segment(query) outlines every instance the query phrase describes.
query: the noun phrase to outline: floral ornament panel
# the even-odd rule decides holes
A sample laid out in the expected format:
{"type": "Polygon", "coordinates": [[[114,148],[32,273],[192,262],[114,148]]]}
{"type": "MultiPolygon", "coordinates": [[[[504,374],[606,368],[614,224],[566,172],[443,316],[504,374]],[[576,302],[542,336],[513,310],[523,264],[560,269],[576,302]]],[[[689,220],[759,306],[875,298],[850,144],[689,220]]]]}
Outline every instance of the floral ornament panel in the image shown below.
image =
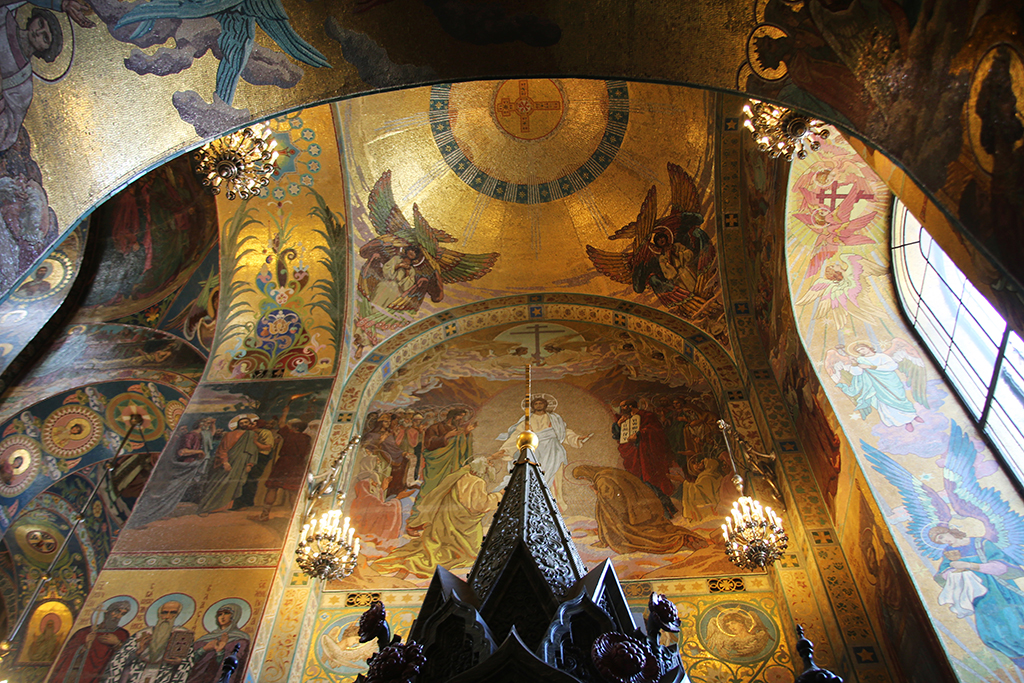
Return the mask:
{"type": "Polygon", "coordinates": [[[292,242],[291,237],[295,234],[290,222],[291,215],[280,212],[274,218],[277,230],[262,248],[262,265],[255,278],[253,291],[257,294],[257,318],[246,325],[246,334],[231,353],[232,358],[228,366],[231,376],[255,378],[306,375],[318,360],[318,345],[304,319],[304,315],[310,303],[306,289],[310,282],[308,262],[309,255],[302,242],[292,242]]]}

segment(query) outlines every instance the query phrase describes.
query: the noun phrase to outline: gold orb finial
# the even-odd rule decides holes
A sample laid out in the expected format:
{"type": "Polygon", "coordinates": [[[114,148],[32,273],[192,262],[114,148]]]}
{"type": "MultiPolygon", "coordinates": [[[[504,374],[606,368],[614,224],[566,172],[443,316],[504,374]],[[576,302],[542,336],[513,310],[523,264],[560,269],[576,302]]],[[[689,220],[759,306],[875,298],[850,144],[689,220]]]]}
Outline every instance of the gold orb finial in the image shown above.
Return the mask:
{"type": "Polygon", "coordinates": [[[539,439],[536,433],[530,430],[526,430],[518,435],[516,443],[517,447],[520,451],[524,448],[529,448],[535,451],[539,444],[539,439]]]}

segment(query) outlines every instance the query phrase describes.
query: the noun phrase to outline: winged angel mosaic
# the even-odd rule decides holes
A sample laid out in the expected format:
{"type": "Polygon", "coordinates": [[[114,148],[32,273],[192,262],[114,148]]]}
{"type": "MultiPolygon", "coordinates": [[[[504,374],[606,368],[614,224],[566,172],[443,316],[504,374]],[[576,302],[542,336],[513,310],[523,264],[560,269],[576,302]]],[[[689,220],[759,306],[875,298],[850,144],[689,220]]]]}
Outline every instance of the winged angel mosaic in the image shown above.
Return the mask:
{"type": "Polygon", "coordinates": [[[644,199],[636,220],[619,229],[610,236],[609,240],[631,240],[626,250],[616,252],[602,250],[590,245],[586,247],[588,256],[599,272],[617,282],[630,285],[635,293],[642,294],[649,287],[664,306],[692,320],[713,320],[723,309],[717,299],[718,274],[715,247],[707,233],[702,229],[701,197],[691,176],[676,164],[667,163],[671,192],[670,202],[664,214],[658,215],[657,186],[652,186],[644,199]]]}
{"type": "Polygon", "coordinates": [[[475,280],[489,273],[498,259],[499,253],[470,254],[448,249],[440,244],[457,242],[456,238],[444,231],[431,227],[415,203],[411,226],[395,202],[391,186],[391,171],[385,171],[371,190],[367,205],[369,216],[377,236],[361,247],[359,253],[365,260],[358,279],[358,291],[361,296],[359,309],[360,319],[357,324],[367,335],[369,344],[376,344],[378,332],[401,327],[408,322],[408,315],[416,313],[427,295],[435,304],[443,300],[444,285],[475,280]]]}
{"type": "Polygon", "coordinates": [[[948,606],[957,617],[964,619],[973,615],[978,635],[985,645],[1010,657],[1018,668],[1024,669],[1024,631],[1019,627],[1024,621],[1024,593],[1015,580],[1024,576],[1024,518],[1012,509],[995,489],[982,487],[977,478],[976,463],[977,449],[959,426],[953,422],[943,473],[943,491],[939,493],[883,452],[861,441],[868,460],[898,490],[909,518],[905,524],[908,535],[921,555],[939,563],[935,579],[942,587],[938,603],[948,606]],[[984,536],[971,537],[953,524],[954,514],[983,522],[984,536]]]}

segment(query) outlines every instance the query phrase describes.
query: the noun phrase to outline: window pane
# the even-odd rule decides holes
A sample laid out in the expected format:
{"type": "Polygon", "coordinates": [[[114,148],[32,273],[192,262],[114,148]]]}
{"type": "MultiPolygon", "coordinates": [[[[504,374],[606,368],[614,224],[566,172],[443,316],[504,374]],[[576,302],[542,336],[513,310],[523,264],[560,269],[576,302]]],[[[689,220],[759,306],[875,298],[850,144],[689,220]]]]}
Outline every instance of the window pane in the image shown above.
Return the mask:
{"type": "Polygon", "coordinates": [[[967,308],[978,324],[995,345],[1000,345],[1006,325],[1003,318],[987,300],[977,290],[969,281],[965,286],[962,302],[963,306],[967,308]]]}
{"type": "Polygon", "coordinates": [[[892,224],[892,245],[897,247],[916,242],[920,239],[921,225],[902,202],[896,200],[893,205],[892,224]]]}
{"type": "Polygon", "coordinates": [[[1009,415],[1003,410],[1002,405],[992,404],[986,423],[985,432],[990,436],[998,449],[1016,472],[1018,478],[1024,478],[1024,436],[1017,425],[1021,424],[1019,414],[1021,406],[1017,404],[1014,409],[1019,415],[1016,420],[1009,415]]]}
{"type": "Polygon", "coordinates": [[[947,376],[957,389],[962,398],[969,408],[976,420],[980,418],[987,395],[988,384],[980,381],[977,375],[954,346],[950,353],[947,365],[947,376]]]}
{"type": "Polygon", "coordinates": [[[998,350],[997,344],[990,339],[970,313],[966,309],[961,309],[953,337],[953,343],[964,356],[967,362],[986,386],[991,383],[998,350]]]}
{"type": "Polygon", "coordinates": [[[929,253],[929,263],[944,281],[957,298],[961,298],[967,279],[960,270],[937,245],[933,245],[929,253]]]}
{"type": "Polygon", "coordinates": [[[948,348],[951,342],[951,336],[942,329],[936,322],[930,309],[923,307],[919,310],[916,325],[917,331],[923,338],[940,364],[944,365],[948,352],[948,348]]]}
{"type": "Polygon", "coordinates": [[[935,321],[942,325],[946,332],[951,335],[954,328],[957,313],[960,304],[958,295],[959,291],[955,294],[950,289],[944,281],[939,278],[933,268],[929,267],[924,282],[922,293],[922,303],[929,308],[935,321]]]}
{"type": "Polygon", "coordinates": [[[926,261],[919,245],[909,245],[904,249],[906,256],[906,265],[908,273],[908,278],[914,288],[917,297],[919,296],[926,269],[926,261]]]}

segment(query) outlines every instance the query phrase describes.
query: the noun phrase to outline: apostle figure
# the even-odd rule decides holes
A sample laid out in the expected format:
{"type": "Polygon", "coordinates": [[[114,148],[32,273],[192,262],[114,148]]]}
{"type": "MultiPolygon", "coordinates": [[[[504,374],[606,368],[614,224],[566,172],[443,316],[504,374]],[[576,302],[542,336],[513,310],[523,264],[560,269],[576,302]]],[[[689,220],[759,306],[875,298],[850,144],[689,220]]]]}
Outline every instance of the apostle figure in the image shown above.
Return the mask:
{"type": "MultiPolygon", "coordinates": [[[[539,442],[534,452],[537,462],[544,474],[545,482],[557,501],[561,469],[567,462],[567,452],[563,444],[567,444],[574,448],[581,448],[594,434],[581,435],[568,428],[563,418],[555,412],[548,412],[557,406],[557,401],[549,394],[532,396],[530,421],[531,431],[537,434],[539,442]]],[[[497,438],[503,442],[499,450],[506,458],[511,459],[518,455],[519,451],[516,444],[518,436],[523,430],[525,416],[497,438]]]]}
{"type": "MultiPolygon", "coordinates": [[[[250,635],[238,628],[238,623],[242,617],[243,607],[239,603],[229,602],[218,607],[215,616],[216,629],[196,640],[193,646],[192,668],[186,683],[216,683],[220,675],[224,658],[234,653],[235,645],[240,646],[236,656],[240,662],[244,661],[251,639],[250,635]]],[[[241,674],[236,674],[236,680],[242,680],[241,674]]]]}
{"type": "Polygon", "coordinates": [[[698,550],[709,545],[707,540],[686,528],[674,525],[661,514],[657,499],[649,486],[628,472],[615,468],[590,465],[577,465],[573,470],[573,476],[590,482],[596,493],[596,507],[594,515],[598,525],[599,547],[608,547],[620,555],[638,552],[656,554],[672,554],[687,550],[698,550]]]}
{"type": "Polygon", "coordinates": [[[472,445],[470,435],[477,423],[466,424],[467,408],[452,408],[448,412],[445,420],[433,425],[426,430],[423,438],[424,480],[413,506],[411,515],[407,523],[407,530],[416,531],[424,526],[433,512],[428,504],[428,494],[451,474],[466,465],[472,457],[472,445]]]}
{"type": "Polygon", "coordinates": [[[215,418],[207,417],[198,421],[191,430],[179,432],[166,450],[171,455],[160,461],[152,477],[154,485],[150,487],[130,519],[130,527],[139,528],[153,521],[172,516],[178,504],[182,502],[188,492],[208,469],[208,457],[212,448],[212,435],[215,431],[215,418]]]}
{"type": "Polygon", "coordinates": [[[214,456],[206,489],[198,511],[202,515],[231,509],[235,501],[241,494],[249,472],[256,463],[260,453],[270,451],[274,444],[258,438],[256,424],[259,418],[254,414],[240,414],[231,420],[228,426],[230,431],[224,435],[214,456]]]}
{"type": "Polygon", "coordinates": [[[666,435],[660,419],[655,413],[640,409],[636,400],[625,400],[620,403],[620,416],[617,422],[612,424],[612,437],[619,442],[618,448],[623,461],[623,468],[648,485],[661,502],[668,517],[674,516],[675,510],[670,497],[675,490],[669,476],[669,470],[674,463],[674,458],[669,448],[666,435]]]}
{"type": "Polygon", "coordinates": [[[52,683],[93,683],[98,682],[104,669],[118,647],[129,638],[129,632],[120,626],[120,621],[132,608],[128,600],[116,600],[108,605],[103,613],[100,623],[78,630],[71,636],[53,670],[52,683]]]}
{"type": "Polygon", "coordinates": [[[193,633],[187,629],[175,623],[182,611],[182,604],[174,599],[158,603],[156,625],[144,628],[126,640],[111,660],[102,683],[185,683],[190,672],[191,659],[190,655],[193,633]]]}
{"type": "Polygon", "coordinates": [[[256,521],[269,521],[270,513],[275,504],[282,503],[288,506],[294,501],[294,496],[298,492],[306,466],[306,460],[312,445],[312,437],[306,433],[308,423],[301,419],[295,418],[288,421],[277,430],[280,443],[278,453],[265,484],[266,490],[262,510],[256,521]],[[278,491],[282,492],[282,500],[278,500],[278,491]]]}
{"type": "Polygon", "coordinates": [[[488,463],[486,458],[479,458],[449,474],[422,499],[424,507],[432,512],[418,536],[374,563],[372,568],[384,575],[398,571],[400,578],[410,574],[423,578],[431,577],[437,565],[452,570],[471,566],[479,551],[483,536],[482,522],[485,515],[496,508],[501,496],[498,492],[490,493],[487,479],[488,463]]]}

